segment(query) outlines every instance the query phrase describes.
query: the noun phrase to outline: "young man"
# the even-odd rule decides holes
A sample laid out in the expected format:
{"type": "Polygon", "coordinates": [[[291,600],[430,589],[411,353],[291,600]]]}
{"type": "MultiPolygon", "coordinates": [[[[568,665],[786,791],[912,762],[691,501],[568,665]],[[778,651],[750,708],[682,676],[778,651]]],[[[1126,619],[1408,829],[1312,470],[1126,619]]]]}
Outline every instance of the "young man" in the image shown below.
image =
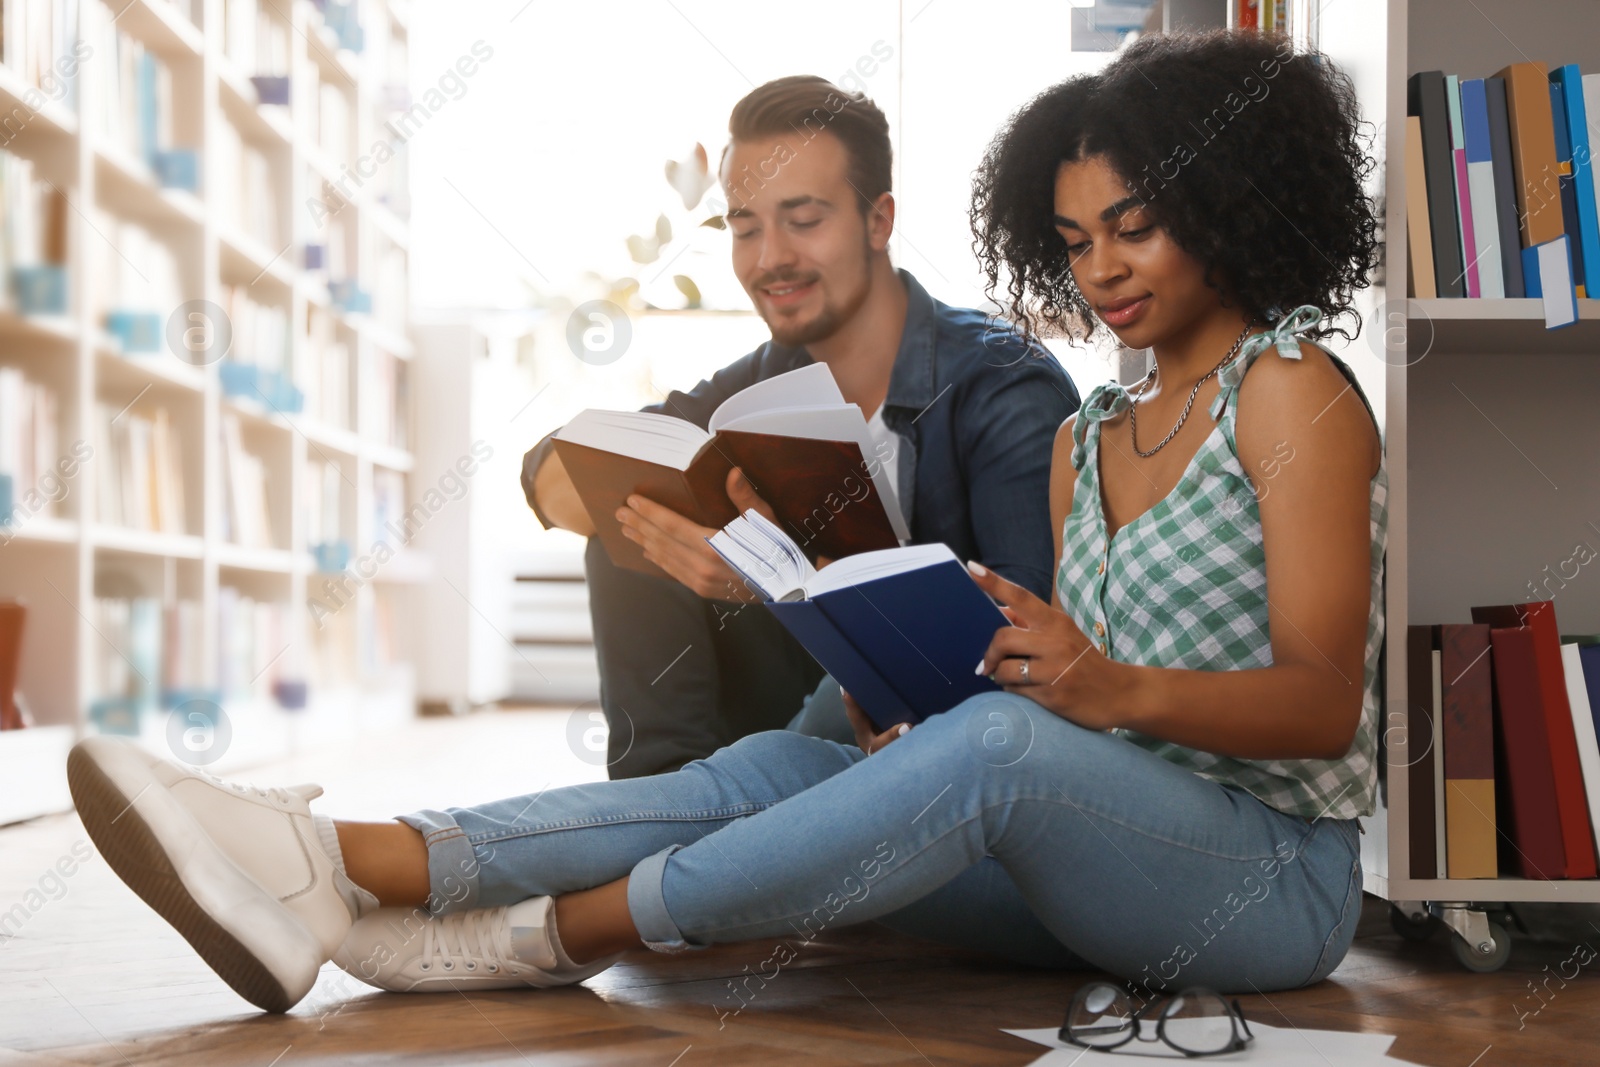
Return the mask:
{"type": "MultiPolygon", "coordinates": [[[[730,118],[730,141],[720,167],[735,272],[772,334],[772,340],[689,390],[650,407],[705,426],[718,403],[757,381],[818,361],[827,363],[846,400],[860,406],[915,543],[945,542],[963,559],[976,559],[1043,598],[1049,596],[1053,533],[1048,526],[1048,475],[1054,433],[1080,405],[1076,387],[1052,356],[975,310],[951,308],[933,299],[909,273],[892,267],[887,250],[895,219],[888,126],[881,109],[817,77],[795,76],[766,83],[737,103],[730,118]]],[[[601,677],[601,703],[611,725],[610,775],[619,779],[673,770],[749,733],[786,726],[848,742],[852,736],[836,684],[752,596],[703,539],[715,532],[650,501],[636,498],[616,518],[670,580],[613,566],[548,437],[526,455],[522,477],[526,498],[542,523],[590,536],[585,562],[601,677]]],[[[736,470],[727,491],[740,510],[762,504],[736,470]]]]}

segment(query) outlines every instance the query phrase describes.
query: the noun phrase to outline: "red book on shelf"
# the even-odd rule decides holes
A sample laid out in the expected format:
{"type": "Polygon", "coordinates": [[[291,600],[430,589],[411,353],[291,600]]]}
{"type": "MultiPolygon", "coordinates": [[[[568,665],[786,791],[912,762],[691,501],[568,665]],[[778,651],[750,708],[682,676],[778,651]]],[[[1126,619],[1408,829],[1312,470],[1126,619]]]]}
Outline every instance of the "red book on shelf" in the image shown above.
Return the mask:
{"type": "Polygon", "coordinates": [[[1552,775],[1547,723],[1539,684],[1534,632],[1522,626],[1490,629],[1495,689],[1495,723],[1497,747],[1497,774],[1504,787],[1496,795],[1502,833],[1501,864],[1525,878],[1552,879],[1561,877],[1566,867],[1555,781],[1552,775]]]}
{"type": "Polygon", "coordinates": [[[1596,876],[1596,855],[1561,656],[1559,631],[1552,601],[1539,601],[1522,604],[1472,607],[1472,620],[1496,627],[1523,627],[1531,630],[1537,678],[1550,748],[1549,770],[1554,781],[1565,859],[1564,875],[1568,878],[1592,878],[1596,876]]]}

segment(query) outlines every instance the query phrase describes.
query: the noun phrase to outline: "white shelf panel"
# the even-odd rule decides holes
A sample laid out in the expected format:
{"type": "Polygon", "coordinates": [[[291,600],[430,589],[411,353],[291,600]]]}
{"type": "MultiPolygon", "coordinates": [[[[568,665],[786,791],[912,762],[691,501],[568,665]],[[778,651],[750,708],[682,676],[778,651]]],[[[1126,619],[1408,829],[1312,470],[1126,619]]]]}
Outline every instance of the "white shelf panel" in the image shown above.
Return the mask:
{"type": "Polygon", "coordinates": [[[76,343],[79,333],[76,322],[67,316],[20,315],[10,312],[0,312],[0,340],[8,344],[37,344],[53,346],[68,346],[76,343]]]}
{"type": "Polygon", "coordinates": [[[103,386],[111,386],[119,391],[132,390],[129,398],[147,385],[173,388],[198,395],[205,389],[205,376],[202,369],[187,363],[166,351],[128,354],[122,353],[115,338],[103,334],[97,341],[99,383],[103,386]]]}
{"type": "Polygon", "coordinates": [[[265,149],[280,151],[289,149],[294,141],[294,133],[286,109],[278,105],[261,105],[255,87],[245,75],[225,57],[219,57],[217,64],[219,91],[228,118],[235,124],[246,139],[265,149]]]}
{"type": "Polygon", "coordinates": [[[409,472],[414,468],[414,458],[411,453],[397,448],[371,443],[364,443],[361,452],[375,464],[386,468],[404,473],[409,472]]]}
{"type": "Polygon", "coordinates": [[[6,150],[28,158],[37,158],[29,149],[30,144],[39,147],[64,145],[77,135],[78,118],[60,103],[50,100],[43,91],[30,85],[9,66],[0,63],[0,112],[8,116],[30,116],[20,129],[8,128],[9,139],[6,144],[6,150]]]}
{"type": "Polygon", "coordinates": [[[94,147],[98,201],[114,214],[160,226],[184,225],[199,227],[205,222],[205,208],[198,197],[184,190],[161,188],[149,167],[114,146],[102,144],[94,147]]]}
{"type": "Polygon", "coordinates": [[[204,49],[204,37],[199,29],[163,0],[120,0],[113,8],[119,28],[140,40],[168,60],[198,59],[204,49]]]}
{"type": "Polygon", "coordinates": [[[361,451],[360,439],[353,431],[331,426],[310,418],[297,417],[294,422],[295,427],[307,440],[310,444],[325,452],[336,452],[351,458],[357,457],[361,451]]]}
{"type": "Polygon", "coordinates": [[[269,247],[256,238],[228,225],[218,225],[218,234],[224,280],[238,285],[255,286],[263,282],[274,283],[287,293],[294,284],[294,271],[292,266],[293,248],[291,243],[286,242],[275,247],[269,247]]]}
{"type": "Polygon", "coordinates": [[[249,548],[229,543],[221,543],[217,549],[217,559],[219,566],[234,569],[277,574],[290,574],[294,569],[294,556],[290,551],[282,549],[269,549],[249,548]]]}
{"type": "Polygon", "coordinates": [[[94,547],[102,550],[197,560],[203,558],[204,540],[197,535],[161,533],[100,524],[92,527],[91,540],[94,547]]]}
{"type": "Polygon", "coordinates": [[[14,542],[65,545],[75,545],[79,538],[80,525],[72,520],[40,515],[30,517],[11,527],[0,525],[0,545],[14,542]]]}
{"type": "Polygon", "coordinates": [[[0,825],[71,810],[72,802],[66,779],[66,758],[74,740],[74,728],[66,725],[41,725],[24,729],[0,731],[0,779],[5,785],[0,790],[0,825]]]}

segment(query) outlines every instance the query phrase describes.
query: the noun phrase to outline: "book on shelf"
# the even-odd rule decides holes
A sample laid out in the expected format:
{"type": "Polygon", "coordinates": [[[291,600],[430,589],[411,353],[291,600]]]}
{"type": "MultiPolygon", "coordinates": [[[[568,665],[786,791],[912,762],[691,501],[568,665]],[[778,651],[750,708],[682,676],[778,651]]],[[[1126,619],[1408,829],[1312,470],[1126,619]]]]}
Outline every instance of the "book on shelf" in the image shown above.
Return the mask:
{"type": "Polygon", "coordinates": [[[1586,666],[1583,648],[1588,647],[1600,653],[1600,646],[1583,646],[1576,642],[1563,640],[1561,650],[1568,700],[1571,709],[1579,759],[1583,774],[1592,834],[1600,827],[1600,743],[1594,716],[1597,707],[1591,701],[1591,686],[1600,692],[1600,677],[1590,679],[1585,676],[1600,667],[1600,660],[1591,659],[1597,666],[1586,666]]]}
{"type": "Polygon", "coordinates": [[[244,138],[232,122],[224,119],[217,124],[210,148],[215,161],[211,194],[217,203],[219,214],[240,232],[275,252],[281,245],[282,228],[278,208],[281,184],[276,181],[267,155],[256,145],[244,138]]]}
{"type": "Polygon", "coordinates": [[[1522,626],[1532,633],[1535,670],[1550,749],[1549,772],[1554,779],[1565,861],[1564,874],[1566,878],[1592,878],[1596,876],[1596,846],[1589,817],[1571,709],[1568,699],[1553,601],[1539,601],[1526,603],[1472,607],[1472,621],[1502,628],[1522,626]]]}
{"type": "Polygon", "coordinates": [[[286,675],[290,646],[288,626],[288,605],[280,602],[256,600],[232,586],[220,585],[217,591],[217,689],[226,700],[243,701],[266,697],[272,693],[276,682],[286,675]]]}
{"type": "Polygon", "coordinates": [[[1466,79],[1459,82],[1461,116],[1463,131],[1462,167],[1465,172],[1467,192],[1470,196],[1473,245],[1471,253],[1477,276],[1480,298],[1501,299],[1505,294],[1498,243],[1499,225],[1486,89],[1484,79],[1466,79]]]}
{"type": "Polygon", "coordinates": [[[1566,863],[1549,736],[1549,722],[1545,710],[1533,630],[1521,626],[1491,627],[1490,634],[1495,685],[1496,772],[1502,787],[1497,793],[1499,824],[1503,832],[1500,853],[1501,865],[1524,878],[1547,880],[1565,877],[1566,863]]]}
{"type": "Polygon", "coordinates": [[[724,401],[710,417],[708,430],[666,414],[586,409],[555,434],[554,446],[611,558],[618,565],[653,574],[661,573],[623,533],[614,513],[635,493],[690,518],[702,526],[720,528],[739,514],[725,492],[729,470],[738,466],[759,495],[773,508],[781,525],[804,544],[809,555],[835,559],[861,552],[894,547],[909,535],[883,464],[858,405],[846,404],[826,364],[817,363],[755,383],[724,401]]]}
{"type": "Polygon", "coordinates": [[[1437,830],[1436,765],[1439,761],[1437,740],[1441,699],[1438,663],[1439,653],[1433,650],[1433,629],[1426,625],[1412,625],[1407,627],[1407,666],[1406,771],[1409,800],[1409,868],[1412,879],[1438,878],[1441,873],[1437,860],[1441,843],[1437,830]]]}
{"type": "Polygon", "coordinates": [[[90,3],[89,34],[100,76],[89,81],[101,96],[90,110],[96,121],[95,135],[114,146],[123,157],[148,167],[159,184],[197,191],[199,166],[195,150],[174,145],[176,97],[171,69],[161,56],[142,41],[120,30],[113,14],[104,3],[90,3]]]}
{"type": "Polygon", "coordinates": [[[17,367],[0,367],[0,527],[11,523],[18,508],[27,516],[52,515],[65,490],[61,477],[63,457],[60,447],[58,398],[54,390],[30,380],[17,367]]]}
{"type": "Polygon", "coordinates": [[[1589,97],[1600,93],[1600,82],[1570,64],[1550,70],[1542,62],[1515,62],[1487,78],[1463,78],[1441,71],[1418,72],[1408,79],[1407,115],[1417,120],[1421,146],[1409,142],[1406,160],[1410,293],[1419,297],[1538,297],[1544,300],[1548,329],[1576,322],[1576,300],[1589,294],[1588,259],[1600,263],[1600,221],[1588,118],[1589,97]],[[1416,246],[1426,236],[1431,254],[1424,256],[1416,246]],[[1432,281],[1423,276],[1431,265],[1432,281]]]}
{"type": "Polygon", "coordinates": [[[409,400],[408,371],[405,361],[387,352],[378,351],[368,365],[372,371],[367,383],[369,387],[364,396],[367,403],[369,437],[382,445],[402,449],[408,448],[409,434],[408,420],[409,400]]]}
{"type": "Polygon", "coordinates": [[[307,310],[303,359],[297,359],[294,366],[296,383],[305,395],[305,410],[311,417],[332,428],[349,429],[351,425],[350,381],[350,349],[344,342],[337,339],[336,323],[332,314],[325,309],[310,305],[307,310]]]}
{"type": "Polygon", "coordinates": [[[896,723],[916,723],[980,693],[999,691],[992,679],[974,674],[997,630],[1010,624],[945,544],[912,545],[866,552],[835,560],[820,571],[815,569],[800,546],[778,526],[751,508],[706,540],[765,600],[765,606],[852,696],[880,733],[896,723]]]}
{"type": "Polygon", "coordinates": [[[38,88],[48,99],[58,101],[69,110],[78,110],[78,63],[90,55],[79,43],[79,0],[6,0],[0,7],[0,61],[19,75],[28,86],[38,88]]]}
{"type": "Polygon", "coordinates": [[[164,328],[171,311],[184,301],[185,294],[176,256],[170,244],[142,225],[93,208],[86,210],[86,218],[105,239],[91,244],[89,292],[94,296],[94,316],[118,350],[126,354],[168,353],[164,328]]]}
{"type": "Polygon", "coordinates": [[[1434,640],[1440,651],[1442,760],[1435,763],[1435,775],[1443,780],[1446,869],[1448,878],[1493,878],[1498,877],[1491,667],[1489,625],[1444,624],[1434,627],[1434,640]]]}
{"type": "Polygon", "coordinates": [[[166,407],[136,407],[123,409],[101,401],[97,408],[95,453],[107,464],[96,479],[96,513],[100,523],[157,533],[180,534],[188,533],[181,441],[166,407]]]}
{"type": "Polygon", "coordinates": [[[268,475],[265,462],[245,446],[240,420],[234,411],[223,411],[220,420],[221,444],[221,465],[224,483],[223,538],[245,548],[270,549],[276,548],[267,491],[268,475]]]}
{"type": "Polygon", "coordinates": [[[1520,298],[1525,295],[1522,273],[1519,223],[1505,82],[1502,77],[1484,78],[1485,109],[1494,184],[1494,198],[1496,217],[1497,249],[1505,297],[1520,298]]]}
{"type": "Polygon", "coordinates": [[[1460,242],[1467,298],[1478,298],[1482,296],[1478,267],[1479,254],[1474,231],[1474,219],[1463,125],[1459,78],[1448,73],[1445,77],[1445,96],[1450,136],[1450,155],[1458,238],[1460,242]]]}
{"type": "Polygon", "coordinates": [[[1406,152],[1405,157],[1406,177],[1408,289],[1414,297],[1429,299],[1438,295],[1434,263],[1425,174],[1421,121],[1418,116],[1408,116],[1406,120],[1406,152]]]}
{"type": "Polygon", "coordinates": [[[0,307],[22,315],[65,315],[69,312],[68,257],[68,203],[59,185],[37,173],[33,163],[0,150],[0,307]]]}
{"type": "Polygon", "coordinates": [[[290,69],[290,51],[289,28],[283,18],[275,14],[275,5],[254,0],[226,0],[224,7],[224,50],[230,61],[247,76],[287,76],[290,69]]]}

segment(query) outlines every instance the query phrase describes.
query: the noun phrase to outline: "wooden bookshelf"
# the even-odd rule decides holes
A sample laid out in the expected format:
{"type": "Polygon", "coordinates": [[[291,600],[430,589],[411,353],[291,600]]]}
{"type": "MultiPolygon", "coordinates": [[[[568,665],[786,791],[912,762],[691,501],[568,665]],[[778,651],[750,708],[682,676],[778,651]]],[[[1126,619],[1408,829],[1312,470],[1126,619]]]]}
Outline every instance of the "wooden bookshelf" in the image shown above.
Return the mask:
{"type": "MultiPolygon", "coordinates": [[[[114,61],[93,54],[76,71],[76,108],[40,98],[20,66],[0,62],[0,112],[28,117],[0,138],[0,150],[31,162],[68,199],[68,314],[41,317],[0,309],[0,361],[60,390],[60,450],[96,440],[97,403],[118,406],[139,397],[170,409],[181,433],[187,531],[156,532],[107,524],[96,515],[99,478],[116,476],[109,456],[85,462],[52,515],[30,515],[0,533],[0,596],[21,595],[30,605],[20,688],[39,727],[0,733],[0,823],[66,808],[63,756],[72,739],[89,730],[97,657],[113,654],[91,620],[106,575],[138,581],[140,595],[199,602],[205,620],[202,661],[215,684],[219,661],[218,609],[222,590],[285,606],[288,676],[312,682],[308,707],[290,713],[263,695],[223,702],[234,733],[227,753],[207,769],[236,768],[359,731],[373,731],[415,712],[415,686],[406,628],[385,621],[404,617],[415,576],[427,573],[427,560],[415,551],[353,590],[331,623],[319,627],[308,606],[331,576],[319,573],[301,514],[312,462],[336,461],[346,479],[339,531],[357,557],[385,536],[373,519],[373,466],[407,477],[414,459],[357,399],[373,391],[379,361],[411,359],[406,306],[347,313],[330,296],[328,270],[307,268],[307,245],[327,246],[330,225],[342,228],[346,273],[376,298],[377,264],[362,261],[367,249],[409,247],[404,205],[383,204],[370,181],[327,220],[307,207],[384,133],[385,83],[398,76],[387,46],[373,55],[374,39],[405,45],[409,27],[401,0],[359,0],[366,50],[349,51],[310,0],[258,1],[261,11],[280,21],[289,52],[285,71],[291,88],[289,106],[259,105],[251,71],[227,53],[227,0],[114,0],[115,29],[141,43],[173,73],[173,143],[199,150],[199,191],[162,188],[149,165],[100,133],[98,79],[114,75],[114,61]],[[287,314],[290,341],[285,372],[299,379],[312,354],[305,324],[311,308],[330,317],[336,338],[348,346],[350,417],[341,425],[224,393],[218,363],[195,366],[167,350],[128,354],[98,318],[93,261],[109,251],[91,221],[96,214],[145,227],[173,249],[183,299],[222,303],[228,286],[287,314]],[[224,538],[226,495],[222,427],[237,418],[244,440],[265,465],[272,546],[238,545],[224,538]],[[268,242],[223,208],[218,151],[225,125],[266,160],[280,239],[268,242]],[[348,106],[348,152],[329,154],[313,135],[318,82],[337,82],[348,106]]],[[[167,710],[157,707],[141,719],[140,741],[168,756],[167,710]]],[[[79,37],[87,37],[94,0],[77,0],[79,37]]],[[[409,404],[403,406],[382,421],[409,423],[409,404]]],[[[404,167],[404,153],[383,165],[404,167]]]]}
{"type": "MultiPolygon", "coordinates": [[[[1584,0],[1557,0],[1536,6],[1511,0],[1478,0],[1466,7],[1443,0],[1391,0],[1369,28],[1373,39],[1386,32],[1383,101],[1387,161],[1386,282],[1381,295],[1395,341],[1386,357],[1386,446],[1391,489],[1387,582],[1387,800],[1375,817],[1363,820],[1362,856],[1367,891],[1391,901],[1464,905],[1468,911],[1510,902],[1600,902],[1600,880],[1422,879],[1409,877],[1405,637],[1407,625],[1470,621],[1471,605],[1549,599],[1526,587],[1545,567],[1567,558],[1578,541],[1600,542],[1600,469],[1594,462],[1600,440],[1600,300],[1579,300],[1580,322],[1547,332],[1539,300],[1407,299],[1404,139],[1407,75],[1436,68],[1465,77],[1487,77],[1511,62],[1577,63],[1587,73],[1600,71],[1600,37],[1586,31],[1594,12],[1584,0]]],[[[1563,634],[1600,630],[1600,572],[1584,572],[1554,595],[1558,622],[1563,634]]],[[[1350,17],[1333,7],[1325,20],[1350,17]]]]}

